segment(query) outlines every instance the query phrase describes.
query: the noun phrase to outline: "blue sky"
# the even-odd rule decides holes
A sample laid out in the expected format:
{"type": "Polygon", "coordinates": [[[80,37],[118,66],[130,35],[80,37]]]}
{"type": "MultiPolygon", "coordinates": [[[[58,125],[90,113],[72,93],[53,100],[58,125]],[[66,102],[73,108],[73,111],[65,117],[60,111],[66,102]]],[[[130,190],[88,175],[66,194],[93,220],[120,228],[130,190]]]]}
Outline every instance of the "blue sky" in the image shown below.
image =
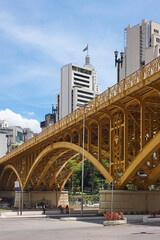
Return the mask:
{"type": "Polygon", "coordinates": [[[39,132],[38,121],[43,121],[45,114],[51,112],[51,105],[56,103],[56,95],[59,91],[60,85],[60,68],[64,65],[70,63],[84,64],[85,52],[82,50],[89,44],[89,54],[91,58],[91,62],[96,68],[98,75],[98,83],[101,84],[103,92],[108,87],[116,83],[116,70],[114,66],[114,49],[123,50],[124,46],[124,28],[130,24],[135,25],[139,23],[144,19],[160,22],[160,13],[159,15],[160,3],[158,0],[133,1],[127,0],[117,1],[119,0],[78,0],[0,0],[0,119],[5,118],[11,124],[20,125],[21,121],[16,122],[16,119],[21,119],[23,123],[27,123],[34,131],[39,132]]]}

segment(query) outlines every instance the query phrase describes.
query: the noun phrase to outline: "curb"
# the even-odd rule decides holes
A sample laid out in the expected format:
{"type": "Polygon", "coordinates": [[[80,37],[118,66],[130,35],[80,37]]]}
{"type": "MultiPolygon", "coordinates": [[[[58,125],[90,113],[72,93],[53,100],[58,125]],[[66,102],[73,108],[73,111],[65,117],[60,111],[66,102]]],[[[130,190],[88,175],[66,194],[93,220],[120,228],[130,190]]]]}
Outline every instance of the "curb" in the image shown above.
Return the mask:
{"type": "Polygon", "coordinates": [[[4,215],[0,216],[0,218],[10,219],[11,218],[45,218],[48,216],[44,215],[4,215]]]}
{"type": "Polygon", "coordinates": [[[127,224],[127,218],[126,218],[122,220],[120,220],[108,221],[104,221],[103,224],[105,226],[109,226],[118,225],[127,224]]]}
{"type": "Polygon", "coordinates": [[[106,218],[102,217],[62,217],[61,216],[60,221],[73,221],[88,220],[103,220],[106,218]]]}

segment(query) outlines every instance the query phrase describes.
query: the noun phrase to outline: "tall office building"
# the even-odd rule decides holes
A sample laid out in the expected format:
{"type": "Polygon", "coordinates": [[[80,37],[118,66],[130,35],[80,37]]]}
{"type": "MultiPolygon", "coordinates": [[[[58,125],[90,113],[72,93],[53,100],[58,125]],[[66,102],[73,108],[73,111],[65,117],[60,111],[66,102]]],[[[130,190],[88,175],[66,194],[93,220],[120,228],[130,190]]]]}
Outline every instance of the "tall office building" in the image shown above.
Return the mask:
{"type": "Polygon", "coordinates": [[[160,55],[160,23],[155,22],[153,21],[149,21],[149,22],[145,19],[143,19],[141,24],[136,25],[131,27],[131,23],[125,30],[124,39],[125,44],[124,49],[124,53],[125,55],[122,69],[120,69],[120,80],[134,72],[160,55]]]}
{"type": "Polygon", "coordinates": [[[97,83],[97,72],[96,72],[94,67],[90,64],[90,57],[87,55],[85,59],[85,64],[84,66],[80,66],[75,64],[68,64],[61,68],[61,81],[60,92],[57,96],[57,120],[61,119],[79,107],[86,103],[92,99],[101,92],[101,87],[97,83]]]}

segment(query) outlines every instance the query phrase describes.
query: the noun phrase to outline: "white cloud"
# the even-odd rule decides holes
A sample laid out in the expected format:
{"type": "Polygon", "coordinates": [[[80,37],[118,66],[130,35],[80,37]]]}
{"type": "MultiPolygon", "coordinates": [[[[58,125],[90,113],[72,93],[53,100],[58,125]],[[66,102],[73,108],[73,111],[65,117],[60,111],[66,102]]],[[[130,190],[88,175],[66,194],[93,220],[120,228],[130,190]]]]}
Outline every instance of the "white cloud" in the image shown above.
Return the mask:
{"type": "Polygon", "coordinates": [[[21,115],[14,112],[9,109],[4,109],[6,110],[0,110],[0,120],[4,120],[8,121],[10,127],[11,126],[21,126],[23,128],[29,128],[35,133],[39,133],[40,131],[40,124],[37,120],[33,119],[27,119],[22,117],[21,115]]]}
{"type": "Polygon", "coordinates": [[[33,112],[28,112],[26,113],[30,116],[34,116],[36,114],[33,112]]]}
{"type": "Polygon", "coordinates": [[[78,41],[78,37],[74,34],[63,29],[63,31],[59,29],[59,26],[54,26],[54,30],[53,32],[45,30],[45,29],[38,27],[27,25],[23,25],[16,22],[15,17],[14,18],[11,14],[4,12],[0,12],[0,30],[2,30],[9,38],[12,37],[12,41],[15,41],[22,45],[25,49],[28,46],[33,47],[50,56],[55,60],[59,62],[64,62],[64,63],[68,61],[70,55],[74,55],[75,57],[78,52],[78,49],[76,53],[76,42],[81,42],[79,41],[78,41]]]}
{"type": "MultiPolygon", "coordinates": [[[[50,29],[39,26],[29,25],[23,24],[18,21],[15,16],[5,12],[0,12],[0,31],[2,31],[4,35],[10,38],[23,48],[28,49],[32,48],[40,53],[47,55],[47,57],[51,57],[51,62],[54,61],[58,68],[59,64],[65,64],[69,62],[74,62],[80,64],[82,57],[82,51],[85,45],[84,40],[86,41],[86,37],[83,36],[79,30],[79,32],[66,29],[58,24],[54,24],[52,31],[50,29]]],[[[91,63],[95,66],[98,73],[98,83],[102,84],[102,89],[105,90],[109,86],[113,85],[116,81],[116,70],[114,67],[114,50],[119,46],[117,41],[118,37],[117,33],[115,33],[109,28],[107,26],[104,33],[103,27],[105,26],[94,25],[97,29],[97,33],[94,37],[87,36],[87,43],[89,43],[89,49],[92,45],[91,54],[91,63]]],[[[15,81],[29,81],[30,77],[42,76],[47,77],[45,76],[52,75],[53,77],[53,72],[59,70],[55,67],[54,71],[49,68],[44,69],[44,67],[39,66],[29,67],[23,66],[20,77],[19,78],[15,77],[15,81]]],[[[52,69],[55,64],[52,63],[52,69]]],[[[55,79],[57,78],[58,74],[56,74],[55,79]]]]}

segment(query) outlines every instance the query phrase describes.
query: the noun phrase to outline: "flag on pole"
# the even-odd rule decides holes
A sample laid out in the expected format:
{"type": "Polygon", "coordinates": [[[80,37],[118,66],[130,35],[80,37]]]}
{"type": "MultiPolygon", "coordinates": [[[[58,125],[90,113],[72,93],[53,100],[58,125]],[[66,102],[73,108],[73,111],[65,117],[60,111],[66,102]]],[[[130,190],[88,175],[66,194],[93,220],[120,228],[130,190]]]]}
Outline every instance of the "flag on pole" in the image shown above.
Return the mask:
{"type": "Polygon", "coordinates": [[[88,50],[88,43],[87,45],[84,49],[83,52],[88,50]]]}

